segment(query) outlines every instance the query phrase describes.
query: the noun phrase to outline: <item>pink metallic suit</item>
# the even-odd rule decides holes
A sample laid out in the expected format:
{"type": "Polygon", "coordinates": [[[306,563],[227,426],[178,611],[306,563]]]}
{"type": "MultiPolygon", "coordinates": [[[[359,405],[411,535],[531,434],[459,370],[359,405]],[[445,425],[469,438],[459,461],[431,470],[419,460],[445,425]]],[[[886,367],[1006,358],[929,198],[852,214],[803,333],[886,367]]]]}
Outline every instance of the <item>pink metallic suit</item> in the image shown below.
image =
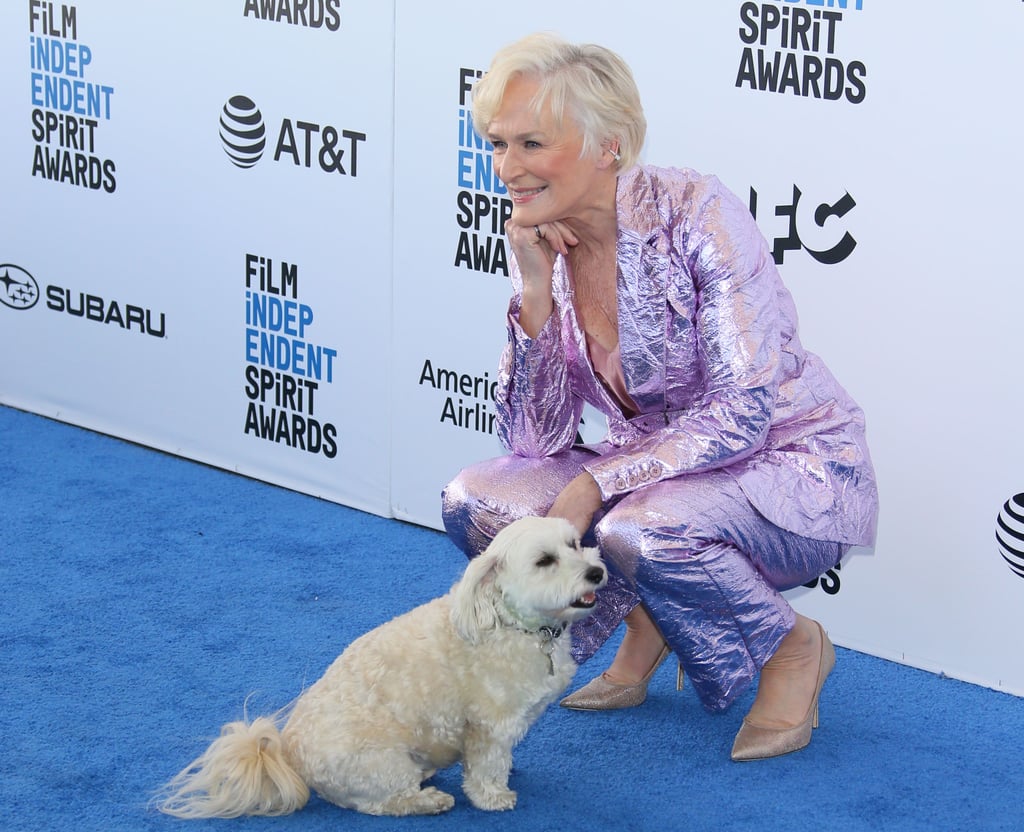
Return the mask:
{"type": "Polygon", "coordinates": [[[553,278],[555,311],[535,340],[527,337],[517,322],[522,282],[513,259],[507,345],[501,360],[496,401],[498,433],[511,455],[469,466],[444,490],[442,515],[450,536],[470,557],[479,553],[500,528],[523,514],[545,514],[562,488],[584,468],[598,483],[605,503],[591,530],[613,574],[594,615],[573,630],[576,659],[589,659],[637,603],[643,603],[680,659],[705,707],[722,710],[741,694],[793,626],[794,612],[779,592],[815,578],[836,563],[851,546],[874,543],[878,496],[860,410],[816,355],[805,351],[798,340],[796,310],[748,209],[717,180],[688,170],[636,167],[619,176],[617,191],[618,330],[625,387],[639,414],[628,414],[595,374],[573,305],[572,281],[565,258],[557,258],[553,278]],[[609,434],[601,445],[573,446],[585,400],[608,416],[609,434]]]}

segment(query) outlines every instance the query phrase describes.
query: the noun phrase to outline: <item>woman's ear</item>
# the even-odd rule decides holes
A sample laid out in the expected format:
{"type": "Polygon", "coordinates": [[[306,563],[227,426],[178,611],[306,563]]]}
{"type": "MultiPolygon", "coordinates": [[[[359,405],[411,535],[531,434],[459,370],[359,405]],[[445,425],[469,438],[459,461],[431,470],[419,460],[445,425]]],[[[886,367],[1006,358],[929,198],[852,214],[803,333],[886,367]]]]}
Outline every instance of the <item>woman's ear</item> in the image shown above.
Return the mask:
{"type": "Polygon", "coordinates": [[[602,153],[599,162],[599,167],[603,169],[617,165],[621,160],[621,155],[619,151],[619,141],[614,140],[608,140],[602,144],[602,153]]]}

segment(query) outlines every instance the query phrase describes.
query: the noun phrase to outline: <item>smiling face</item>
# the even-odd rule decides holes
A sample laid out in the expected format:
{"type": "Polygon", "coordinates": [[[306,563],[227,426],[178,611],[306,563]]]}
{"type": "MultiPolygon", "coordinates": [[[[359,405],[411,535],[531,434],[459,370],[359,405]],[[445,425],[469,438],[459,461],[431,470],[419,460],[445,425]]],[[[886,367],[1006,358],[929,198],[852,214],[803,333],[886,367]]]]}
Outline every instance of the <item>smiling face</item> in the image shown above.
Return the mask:
{"type": "Polygon", "coordinates": [[[607,154],[581,157],[583,138],[581,131],[568,116],[559,126],[547,104],[538,112],[532,101],[539,86],[536,80],[525,77],[515,77],[508,82],[498,110],[488,126],[487,137],[492,144],[496,172],[507,188],[513,205],[512,221],[524,227],[560,220],[584,219],[589,211],[605,206],[607,202],[607,154]]]}

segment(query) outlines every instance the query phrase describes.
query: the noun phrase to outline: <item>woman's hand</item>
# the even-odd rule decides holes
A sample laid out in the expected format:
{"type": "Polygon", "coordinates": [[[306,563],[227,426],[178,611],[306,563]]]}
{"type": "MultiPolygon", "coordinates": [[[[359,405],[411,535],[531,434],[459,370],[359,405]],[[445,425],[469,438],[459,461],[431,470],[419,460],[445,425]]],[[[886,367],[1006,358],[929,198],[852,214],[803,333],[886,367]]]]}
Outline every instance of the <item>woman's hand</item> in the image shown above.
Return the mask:
{"type": "Polygon", "coordinates": [[[556,254],[568,255],[569,248],[578,244],[578,239],[568,226],[560,221],[547,222],[534,226],[521,226],[509,219],[505,226],[505,230],[524,274],[535,271],[542,275],[545,271],[550,275],[556,254]]]}
{"type": "Polygon", "coordinates": [[[594,514],[601,508],[603,502],[599,486],[590,474],[584,471],[571,481],[560,493],[549,511],[548,516],[565,518],[572,522],[581,537],[588,531],[593,521],[594,514]]]}
{"type": "Polygon", "coordinates": [[[552,290],[552,278],[555,259],[558,254],[567,255],[570,247],[578,244],[578,239],[564,223],[556,221],[535,226],[521,226],[511,220],[506,223],[505,230],[518,264],[523,281],[522,305],[520,310],[519,323],[530,338],[536,337],[553,310],[552,290]]]}

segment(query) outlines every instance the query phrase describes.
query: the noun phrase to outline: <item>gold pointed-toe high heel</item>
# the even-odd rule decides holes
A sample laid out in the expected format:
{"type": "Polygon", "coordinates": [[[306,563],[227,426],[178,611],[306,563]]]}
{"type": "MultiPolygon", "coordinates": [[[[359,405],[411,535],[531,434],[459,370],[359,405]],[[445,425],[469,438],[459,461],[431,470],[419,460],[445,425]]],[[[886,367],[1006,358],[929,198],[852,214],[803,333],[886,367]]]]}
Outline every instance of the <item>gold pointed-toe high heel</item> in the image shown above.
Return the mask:
{"type": "Polygon", "coordinates": [[[809,744],[813,728],[818,728],[819,718],[818,708],[820,694],[825,680],[835,665],[835,654],[833,646],[819,623],[815,622],[821,637],[821,645],[815,692],[805,717],[799,724],[789,728],[771,728],[758,725],[748,717],[745,717],[733,745],[731,756],[732,761],[749,761],[779,756],[800,750],[809,744]]]}
{"type": "MultiPolygon", "coordinates": [[[[648,684],[655,672],[671,652],[669,647],[665,645],[652,667],[640,681],[631,685],[624,685],[610,682],[604,673],[595,678],[574,693],[562,699],[560,705],[565,708],[577,710],[608,710],[628,708],[638,706],[646,700],[648,684]]],[[[684,676],[681,664],[677,676],[677,689],[682,690],[684,676]]]]}

